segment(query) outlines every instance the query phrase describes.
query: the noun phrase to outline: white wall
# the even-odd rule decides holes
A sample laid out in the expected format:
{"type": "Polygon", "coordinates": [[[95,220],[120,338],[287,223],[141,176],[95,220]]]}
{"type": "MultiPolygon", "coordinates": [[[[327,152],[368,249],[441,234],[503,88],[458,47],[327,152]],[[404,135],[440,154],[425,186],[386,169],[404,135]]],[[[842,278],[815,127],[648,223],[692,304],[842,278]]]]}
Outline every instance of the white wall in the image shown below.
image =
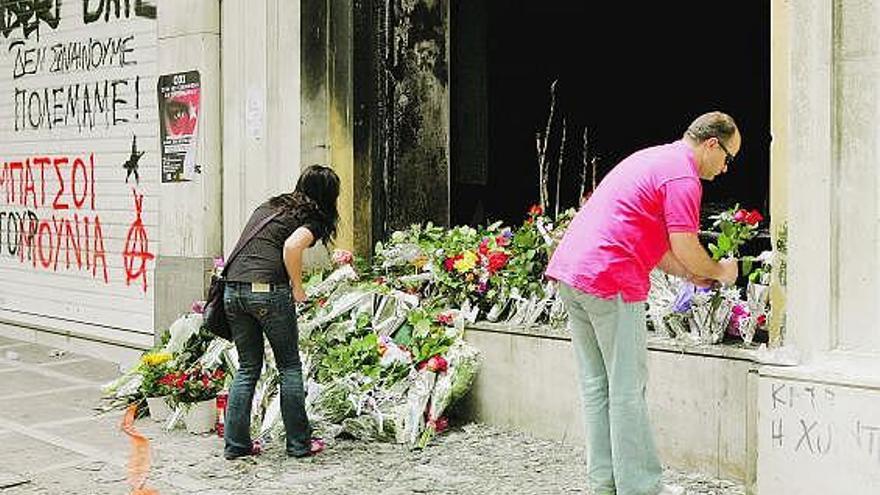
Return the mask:
{"type": "Polygon", "coordinates": [[[839,203],[834,210],[835,257],[839,272],[836,282],[835,332],[832,336],[832,347],[844,352],[869,353],[880,358],[880,202],[880,154],[880,46],[880,36],[877,29],[880,22],[880,1],[840,1],[836,15],[839,19],[839,43],[835,56],[835,76],[838,131],[837,150],[833,167],[839,203]]]}
{"type": "MultiPolygon", "coordinates": [[[[0,238],[0,320],[5,323],[22,323],[136,345],[152,344],[154,255],[160,250],[158,239],[158,130],[156,104],[157,47],[155,1],[130,2],[130,8],[98,10],[105,3],[93,0],[84,2],[43,1],[45,9],[20,20],[6,1],[0,13],[8,22],[0,34],[0,238]],[[34,217],[37,233],[33,244],[17,235],[9,215],[34,217]],[[89,65],[71,58],[69,67],[57,66],[63,49],[84,47],[92,57],[89,65]],[[139,182],[122,167],[132,154],[132,140],[136,137],[137,151],[145,153],[138,161],[139,182]],[[101,14],[91,20],[87,14],[101,14]],[[96,87],[101,97],[93,97],[96,87]]],[[[19,2],[23,10],[31,2],[19,2]]]]}
{"type": "Polygon", "coordinates": [[[193,258],[219,255],[222,234],[221,219],[221,130],[222,126],[220,60],[220,0],[164,0],[159,11],[159,74],[171,74],[196,70],[200,73],[201,97],[199,114],[197,148],[197,163],[202,169],[193,181],[161,184],[161,214],[160,231],[162,241],[160,255],[193,258]]]}
{"type": "Polygon", "coordinates": [[[790,368],[760,368],[757,429],[758,443],[758,494],[792,493],[803,495],[832,493],[865,494],[880,493],[880,269],[880,213],[878,189],[880,174],[878,118],[880,114],[880,39],[876,28],[880,21],[880,3],[860,0],[817,1],[790,1],[790,106],[788,145],[790,152],[789,199],[788,338],[803,354],[802,365],[790,368]]]}
{"type": "Polygon", "coordinates": [[[769,375],[760,380],[758,400],[760,413],[758,423],[759,467],[758,494],[823,494],[872,495],[880,493],[880,394],[877,389],[867,389],[820,382],[812,382],[769,375]]]}
{"type": "Polygon", "coordinates": [[[880,20],[880,2],[845,0],[834,4],[823,2],[792,2],[791,96],[790,134],[791,166],[799,172],[790,175],[790,199],[788,320],[792,342],[805,352],[807,361],[826,359],[830,353],[880,356],[880,219],[878,187],[880,183],[880,161],[877,154],[880,135],[877,120],[880,113],[880,38],[875,30],[880,20]]]}
{"type": "Polygon", "coordinates": [[[229,254],[252,210],[272,195],[293,190],[300,168],[300,0],[223,0],[221,16],[222,35],[223,125],[223,238],[224,252],[229,254]]]}

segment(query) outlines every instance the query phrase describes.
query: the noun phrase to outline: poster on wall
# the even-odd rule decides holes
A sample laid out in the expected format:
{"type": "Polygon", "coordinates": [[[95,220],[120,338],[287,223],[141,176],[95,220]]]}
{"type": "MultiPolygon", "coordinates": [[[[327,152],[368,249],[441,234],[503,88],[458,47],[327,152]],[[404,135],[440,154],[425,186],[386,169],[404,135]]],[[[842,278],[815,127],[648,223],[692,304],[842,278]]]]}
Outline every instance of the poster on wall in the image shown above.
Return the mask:
{"type": "Polygon", "coordinates": [[[194,180],[200,169],[196,162],[199,106],[200,108],[200,75],[197,70],[182,73],[163,75],[158,78],[158,106],[160,121],[161,171],[162,183],[182,182],[194,180]]]}

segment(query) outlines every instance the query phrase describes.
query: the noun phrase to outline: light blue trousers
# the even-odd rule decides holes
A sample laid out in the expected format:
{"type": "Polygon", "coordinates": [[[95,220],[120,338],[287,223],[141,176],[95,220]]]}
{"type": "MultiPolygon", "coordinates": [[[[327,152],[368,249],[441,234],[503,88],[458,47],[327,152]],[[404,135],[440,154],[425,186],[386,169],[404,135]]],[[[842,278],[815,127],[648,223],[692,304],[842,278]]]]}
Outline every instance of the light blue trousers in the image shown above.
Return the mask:
{"type": "Polygon", "coordinates": [[[588,472],[588,483],[593,495],[656,495],[661,489],[662,468],[657,455],[645,397],[647,378],[646,328],[644,303],[626,303],[618,296],[614,299],[599,299],[560,282],[560,293],[568,314],[573,346],[578,367],[587,438],[588,472]]]}

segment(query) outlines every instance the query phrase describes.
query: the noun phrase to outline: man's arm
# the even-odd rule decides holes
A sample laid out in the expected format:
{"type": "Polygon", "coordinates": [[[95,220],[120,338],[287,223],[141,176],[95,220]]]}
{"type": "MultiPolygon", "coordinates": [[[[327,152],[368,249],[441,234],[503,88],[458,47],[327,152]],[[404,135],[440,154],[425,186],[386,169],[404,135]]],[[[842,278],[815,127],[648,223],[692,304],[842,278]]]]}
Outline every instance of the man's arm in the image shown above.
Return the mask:
{"type": "Polygon", "coordinates": [[[669,234],[671,252],[680,263],[684,269],[697,277],[717,280],[726,285],[734,284],[738,275],[738,266],[736,260],[723,260],[719,262],[713,261],[700,243],[696,234],[687,232],[674,232],[669,234]]]}
{"type": "Polygon", "coordinates": [[[659,268],[666,273],[683,278],[690,278],[692,275],[677,258],[671,250],[665,253],[658,265],[659,268]]]}

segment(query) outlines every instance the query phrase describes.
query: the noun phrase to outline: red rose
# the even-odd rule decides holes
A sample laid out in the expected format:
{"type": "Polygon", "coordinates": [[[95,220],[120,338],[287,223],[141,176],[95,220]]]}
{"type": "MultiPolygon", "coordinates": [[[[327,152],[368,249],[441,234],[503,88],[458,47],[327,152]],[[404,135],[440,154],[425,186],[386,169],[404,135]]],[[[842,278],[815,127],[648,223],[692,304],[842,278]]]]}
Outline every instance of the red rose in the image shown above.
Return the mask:
{"type": "Polygon", "coordinates": [[[531,216],[538,216],[543,214],[543,209],[541,205],[537,204],[533,205],[529,208],[528,213],[531,216]]]}
{"type": "Polygon", "coordinates": [[[450,257],[446,258],[444,262],[444,268],[449,272],[453,271],[455,262],[462,258],[462,255],[456,255],[458,256],[450,257]]]}
{"type": "Polygon", "coordinates": [[[509,259],[509,255],[505,253],[500,251],[496,251],[489,255],[489,260],[488,269],[490,273],[494,273],[503,268],[507,263],[509,259]]]}
{"type": "Polygon", "coordinates": [[[767,323],[765,314],[760,314],[762,315],[759,315],[756,321],[758,326],[760,327],[764,327],[767,323]]]}
{"type": "Polygon", "coordinates": [[[487,238],[481,242],[479,246],[478,251],[481,255],[487,255],[489,251],[489,239],[487,238]]]}
{"type": "Polygon", "coordinates": [[[758,210],[751,210],[747,215],[744,221],[748,224],[754,226],[758,224],[763,221],[763,217],[758,210]]]}
{"type": "Polygon", "coordinates": [[[745,222],[747,217],[749,213],[744,209],[739,209],[739,210],[735,212],[734,217],[733,216],[734,221],[742,223],[745,222]]]}
{"type": "Polygon", "coordinates": [[[509,245],[510,242],[509,239],[502,234],[503,235],[498,235],[496,238],[496,245],[503,247],[509,245]]]}
{"type": "Polygon", "coordinates": [[[447,417],[442,416],[435,419],[430,419],[427,421],[427,425],[432,428],[437,433],[441,433],[447,429],[449,425],[447,417]]]}

